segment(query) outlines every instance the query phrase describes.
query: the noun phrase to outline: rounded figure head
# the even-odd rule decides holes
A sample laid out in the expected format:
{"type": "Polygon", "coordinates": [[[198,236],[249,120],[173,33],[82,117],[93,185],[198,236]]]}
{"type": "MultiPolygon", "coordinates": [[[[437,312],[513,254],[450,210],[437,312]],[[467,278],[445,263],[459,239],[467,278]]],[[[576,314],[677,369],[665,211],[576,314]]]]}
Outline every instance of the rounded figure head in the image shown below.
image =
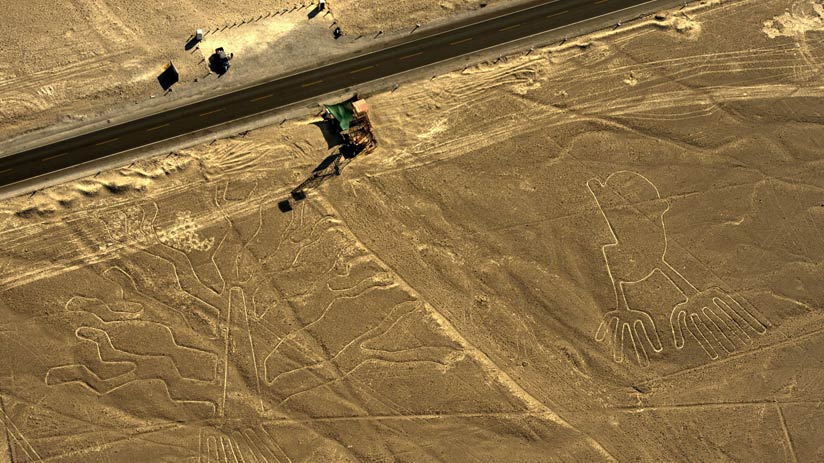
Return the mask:
{"type": "Polygon", "coordinates": [[[587,186],[596,198],[601,209],[609,217],[609,211],[616,208],[631,207],[639,211],[649,219],[663,219],[663,215],[669,208],[669,203],[666,199],[662,199],[656,186],[641,174],[630,171],[618,171],[608,176],[603,184],[597,179],[592,179],[587,182],[587,186]]]}
{"type": "Polygon", "coordinates": [[[597,179],[591,179],[586,183],[596,200],[599,208],[607,222],[614,240],[605,251],[607,259],[615,277],[623,281],[636,281],[657,267],[666,252],[667,242],[663,217],[670,205],[666,199],[662,199],[655,185],[642,175],[632,171],[621,171],[611,174],[603,183],[597,179]]]}

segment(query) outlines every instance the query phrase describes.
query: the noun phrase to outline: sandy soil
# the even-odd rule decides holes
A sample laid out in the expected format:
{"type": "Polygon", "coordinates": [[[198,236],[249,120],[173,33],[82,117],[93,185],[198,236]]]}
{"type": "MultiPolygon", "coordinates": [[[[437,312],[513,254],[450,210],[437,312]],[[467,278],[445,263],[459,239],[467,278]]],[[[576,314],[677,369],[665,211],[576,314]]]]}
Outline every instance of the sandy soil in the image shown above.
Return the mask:
{"type": "Polygon", "coordinates": [[[473,0],[423,0],[398,0],[390,2],[375,2],[364,8],[364,2],[356,0],[336,0],[333,10],[342,28],[352,34],[368,34],[380,31],[389,31],[407,29],[418,23],[425,24],[442,19],[459,13],[471,11],[479,11],[485,8],[491,9],[508,3],[504,0],[481,1],[473,0]]]}
{"type": "Polygon", "coordinates": [[[410,84],[370,99],[380,147],[319,188],[289,214],[276,206],[330,151],[313,118],[265,128],[3,202],[0,227],[0,356],[0,413],[12,461],[324,462],[329,461],[818,461],[824,459],[821,354],[824,349],[824,238],[824,159],[822,155],[824,28],[821,2],[762,0],[710,3],[566,44],[410,84]]]}
{"type": "MultiPolygon", "coordinates": [[[[69,0],[58,2],[34,0],[5,2],[4,13],[7,20],[0,32],[0,46],[9,58],[0,62],[0,140],[7,140],[39,129],[68,130],[91,120],[122,117],[132,111],[156,106],[159,100],[178,100],[240,86],[295,69],[312,65],[372,44],[376,39],[372,35],[356,40],[357,35],[382,31],[386,33],[376,40],[382,40],[397,30],[480,10],[475,2],[437,2],[433,0],[402,1],[393,3],[375,2],[376,7],[360,2],[329,0],[329,11],[309,17],[315,6],[312,2],[240,0],[230,2],[215,0],[175,2],[174,7],[157,9],[154,2],[128,0],[69,0]],[[232,70],[220,79],[210,73],[205,59],[218,45],[235,54],[232,70]],[[165,94],[156,78],[172,61],[182,76],[172,94],[165,94]],[[184,49],[196,27],[206,31],[206,40],[197,48],[184,49]],[[343,39],[335,41],[331,33],[332,23],[337,20],[346,34],[343,39]]],[[[504,0],[488,2],[488,9],[503,5],[504,0]]]]}

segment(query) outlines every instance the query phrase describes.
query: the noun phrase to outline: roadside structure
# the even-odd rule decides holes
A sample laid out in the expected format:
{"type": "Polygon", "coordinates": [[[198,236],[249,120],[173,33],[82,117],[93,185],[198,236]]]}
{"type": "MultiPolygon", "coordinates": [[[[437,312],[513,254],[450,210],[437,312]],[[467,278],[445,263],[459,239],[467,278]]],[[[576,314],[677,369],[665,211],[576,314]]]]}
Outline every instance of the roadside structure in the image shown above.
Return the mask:
{"type": "Polygon", "coordinates": [[[313,170],[312,174],[291,192],[291,199],[282,200],[279,204],[280,210],[284,212],[292,210],[292,202],[305,199],[307,190],[315,188],[325,181],[332,177],[340,175],[342,170],[358,155],[371,153],[377,146],[377,142],[372,131],[372,127],[369,115],[369,107],[367,102],[356,95],[352,98],[339,104],[324,105],[323,119],[327,121],[335,121],[343,142],[333,153],[328,156],[313,170]]]}

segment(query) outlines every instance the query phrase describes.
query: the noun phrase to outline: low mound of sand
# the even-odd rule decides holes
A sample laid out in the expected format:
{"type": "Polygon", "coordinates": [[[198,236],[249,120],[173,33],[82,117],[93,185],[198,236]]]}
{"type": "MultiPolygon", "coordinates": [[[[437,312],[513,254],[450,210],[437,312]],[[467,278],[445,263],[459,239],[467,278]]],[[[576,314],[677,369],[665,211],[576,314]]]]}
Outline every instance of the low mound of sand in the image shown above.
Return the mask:
{"type": "Polygon", "coordinates": [[[691,39],[697,39],[701,32],[701,23],[690,17],[684,14],[678,15],[664,15],[656,16],[656,20],[655,25],[662,29],[674,31],[691,39]]]}
{"type": "Polygon", "coordinates": [[[762,30],[769,38],[783,37],[791,37],[805,34],[811,31],[824,31],[824,5],[819,1],[810,0],[805,2],[797,2],[789,10],[782,14],[764,22],[762,30]]]}

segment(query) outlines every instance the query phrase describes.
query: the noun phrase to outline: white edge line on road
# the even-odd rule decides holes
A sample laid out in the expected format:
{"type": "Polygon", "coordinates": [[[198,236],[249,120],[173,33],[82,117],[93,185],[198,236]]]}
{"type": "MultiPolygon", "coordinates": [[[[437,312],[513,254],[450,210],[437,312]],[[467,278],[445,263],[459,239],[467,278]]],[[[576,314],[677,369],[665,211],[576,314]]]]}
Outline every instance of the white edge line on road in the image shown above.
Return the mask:
{"type": "MultiPolygon", "coordinates": [[[[659,1],[660,0],[649,0],[642,3],[603,14],[551,29],[549,29],[527,36],[493,45],[465,54],[443,59],[432,63],[405,71],[385,76],[358,84],[362,85],[376,81],[381,79],[431,66],[453,59],[473,53],[481,52],[496,47],[531,38],[539,35],[579,24],[585,22],[597,19],[605,16],[659,1]]],[[[178,138],[190,135],[195,132],[190,132],[169,138],[131,148],[120,152],[114,153],[76,164],[4,185],[0,186],[0,190],[5,189],[14,185],[46,176],[111,157],[154,145],[160,143],[172,141],[178,138]]],[[[265,110],[235,119],[228,122],[235,122],[254,117],[273,110],[313,100],[316,96],[297,101],[278,107],[265,110]]],[[[227,123],[223,122],[199,129],[199,131],[204,131],[227,123]]],[[[331,90],[326,93],[331,93],[340,90],[331,90]]],[[[530,8],[518,11],[524,11],[530,8]]]]}

